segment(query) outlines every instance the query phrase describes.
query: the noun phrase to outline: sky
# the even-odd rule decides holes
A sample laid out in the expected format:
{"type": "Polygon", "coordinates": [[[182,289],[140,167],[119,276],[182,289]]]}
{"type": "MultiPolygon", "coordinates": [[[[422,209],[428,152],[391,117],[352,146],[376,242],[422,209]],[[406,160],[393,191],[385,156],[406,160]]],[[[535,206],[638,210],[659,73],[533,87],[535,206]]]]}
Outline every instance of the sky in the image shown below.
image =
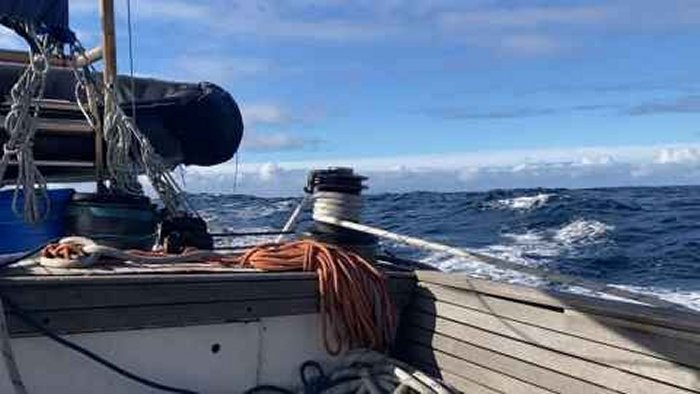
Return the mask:
{"type": "MultiPolygon", "coordinates": [[[[450,191],[518,187],[582,187],[681,184],[696,184],[700,179],[700,23],[700,1],[694,0],[526,0],[355,0],[244,0],[132,0],[134,65],[136,74],[171,80],[210,81],[225,87],[240,104],[246,127],[237,174],[234,161],[212,168],[187,168],[182,175],[188,190],[273,195],[301,194],[305,171],[315,166],[350,165],[370,176],[370,190],[377,192],[423,190],[450,191]]],[[[99,44],[98,0],[71,0],[71,25],[88,48],[99,44]]],[[[126,1],[117,0],[118,55],[121,74],[129,71],[126,1]]],[[[6,32],[0,36],[1,46],[20,45],[6,32]]]]}

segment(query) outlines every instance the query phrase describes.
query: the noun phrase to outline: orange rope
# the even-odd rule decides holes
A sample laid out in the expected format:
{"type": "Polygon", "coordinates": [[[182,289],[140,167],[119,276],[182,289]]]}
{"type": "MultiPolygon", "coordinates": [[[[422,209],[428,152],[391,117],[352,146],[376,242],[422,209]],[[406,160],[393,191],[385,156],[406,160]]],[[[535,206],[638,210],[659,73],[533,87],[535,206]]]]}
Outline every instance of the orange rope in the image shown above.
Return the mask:
{"type": "MultiPolygon", "coordinates": [[[[386,350],[392,342],[396,323],[395,311],[389,295],[386,281],[382,273],[360,255],[339,247],[310,240],[302,240],[280,244],[265,244],[251,248],[241,255],[231,256],[222,256],[211,262],[226,265],[237,265],[275,272],[300,270],[317,273],[323,342],[326,349],[330,354],[335,355],[346,349],[361,347],[379,350],[386,350]]],[[[80,245],[68,243],[47,245],[42,252],[42,257],[53,258],[76,258],[84,255],[80,245]]],[[[137,256],[168,256],[162,252],[139,251],[132,250],[128,252],[137,256]]],[[[190,250],[183,254],[194,252],[190,250]]]]}
{"type": "Polygon", "coordinates": [[[382,273],[366,260],[357,254],[334,246],[310,240],[303,240],[281,244],[269,244],[253,247],[241,256],[239,262],[244,267],[251,267],[266,271],[287,271],[300,270],[318,273],[321,320],[324,347],[330,354],[337,355],[341,350],[359,347],[386,350],[392,341],[396,322],[395,311],[388,292],[386,281],[382,273]]]}

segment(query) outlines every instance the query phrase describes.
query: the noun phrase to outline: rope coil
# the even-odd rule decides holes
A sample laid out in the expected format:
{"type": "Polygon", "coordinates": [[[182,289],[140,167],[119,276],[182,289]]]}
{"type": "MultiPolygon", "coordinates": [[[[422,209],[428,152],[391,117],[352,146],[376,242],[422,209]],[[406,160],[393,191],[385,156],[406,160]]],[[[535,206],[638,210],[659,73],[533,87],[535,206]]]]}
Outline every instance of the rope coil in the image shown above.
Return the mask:
{"type": "Polygon", "coordinates": [[[100,127],[100,119],[104,122],[104,138],[107,146],[106,163],[110,186],[115,192],[130,195],[143,195],[143,189],[138,179],[139,172],[144,171],[154,189],[170,214],[175,215],[185,212],[196,213],[160,155],[156,152],[148,139],[138,128],[133,119],[127,116],[119,105],[113,85],[107,86],[97,80],[95,68],[90,63],[79,68],[77,60],[86,56],[86,50],[77,39],[71,46],[72,58],[76,60],[71,63],[76,80],[75,94],[79,107],[90,125],[97,131],[100,127]],[[99,111],[100,107],[104,107],[104,118],[99,111]],[[107,98],[100,95],[101,91],[107,98]]]}
{"type": "Polygon", "coordinates": [[[393,341],[396,324],[395,310],[389,294],[385,277],[379,270],[358,254],[339,247],[310,240],[304,240],[282,244],[271,244],[254,247],[241,256],[239,263],[244,267],[252,267],[267,271],[287,271],[300,270],[318,273],[322,333],[324,345],[329,354],[337,355],[344,349],[363,347],[382,351],[387,349],[393,341]]]}
{"type": "Polygon", "coordinates": [[[382,272],[358,254],[339,247],[310,240],[304,240],[278,244],[269,244],[252,247],[242,254],[224,254],[203,250],[191,250],[178,255],[133,250],[125,251],[100,245],[89,239],[81,237],[68,237],[54,244],[47,245],[40,254],[39,263],[43,266],[55,268],[84,268],[94,265],[104,258],[121,261],[156,264],[170,264],[201,261],[228,266],[237,266],[271,272],[304,271],[317,273],[323,343],[328,353],[335,355],[346,349],[367,348],[383,351],[388,349],[393,342],[396,326],[396,312],[390,297],[386,280],[382,272]]]}
{"type": "Polygon", "coordinates": [[[361,211],[363,204],[361,196],[353,194],[327,191],[314,191],[312,196],[313,200],[313,218],[320,216],[329,216],[356,222],[360,220],[361,211]]]}
{"type": "Polygon", "coordinates": [[[16,185],[12,201],[12,209],[16,216],[23,216],[25,221],[29,223],[35,223],[41,221],[49,214],[50,206],[46,180],[39,170],[34,160],[33,147],[34,137],[37,130],[37,124],[36,120],[40,109],[38,102],[43,96],[47,73],[50,67],[48,59],[49,54],[54,48],[49,39],[38,34],[31,25],[24,25],[25,35],[30,44],[29,65],[10,90],[11,106],[5,120],[4,127],[10,136],[3,146],[3,154],[0,160],[0,182],[4,179],[7,168],[11,162],[16,163],[17,167],[16,185]],[[20,192],[22,196],[22,209],[20,209],[20,192]]]}

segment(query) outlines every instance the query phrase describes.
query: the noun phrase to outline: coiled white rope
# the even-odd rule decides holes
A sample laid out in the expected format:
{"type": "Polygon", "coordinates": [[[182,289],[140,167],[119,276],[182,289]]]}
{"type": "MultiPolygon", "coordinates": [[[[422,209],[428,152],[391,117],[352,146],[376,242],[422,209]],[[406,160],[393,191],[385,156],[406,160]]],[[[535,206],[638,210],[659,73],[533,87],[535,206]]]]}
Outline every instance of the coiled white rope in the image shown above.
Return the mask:
{"type": "Polygon", "coordinates": [[[49,214],[50,206],[45,177],[40,173],[34,160],[33,147],[34,137],[37,130],[37,117],[40,109],[38,102],[43,96],[46,78],[49,68],[48,54],[51,47],[47,38],[43,38],[36,34],[32,26],[25,26],[26,36],[30,41],[29,64],[18,80],[13,86],[10,93],[12,104],[9,112],[6,117],[4,126],[9,135],[9,140],[3,145],[3,154],[0,160],[0,181],[4,179],[7,168],[11,162],[15,161],[17,168],[16,184],[12,204],[12,209],[17,216],[23,216],[26,222],[35,223],[44,219],[49,214]],[[23,202],[21,214],[19,201],[21,191],[23,202]]]}
{"type": "Polygon", "coordinates": [[[405,393],[413,392],[421,394],[451,394],[459,392],[441,381],[431,377],[405,363],[372,350],[364,349],[356,349],[347,352],[336,360],[337,364],[327,375],[318,362],[308,361],[301,366],[301,377],[304,393],[368,393],[372,394],[405,393]]]}
{"type": "Polygon", "coordinates": [[[329,216],[343,220],[347,220],[355,222],[359,221],[362,207],[362,197],[359,195],[336,192],[322,191],[315,191],[312,196],[313,202],[313,218],[329,216]]]}
{"type": "Polygon", "coordinates": [[[135,252],[123,250],[107,246],[101,245],[86,237],[73,236],[60,239],[57,245],[67,245],[73,250],[70,257],[40,256],[38,262],[42,266],[52,268],[86,268],[94,265],[104,258],[108,258],[120,261],[141,264],[171,264],[209,261],[207,260],[217,261],[222,258],[238,255],[234,252],[220,252],[205,250],[198,250],[177,255],[161,255],[135,252]]]}

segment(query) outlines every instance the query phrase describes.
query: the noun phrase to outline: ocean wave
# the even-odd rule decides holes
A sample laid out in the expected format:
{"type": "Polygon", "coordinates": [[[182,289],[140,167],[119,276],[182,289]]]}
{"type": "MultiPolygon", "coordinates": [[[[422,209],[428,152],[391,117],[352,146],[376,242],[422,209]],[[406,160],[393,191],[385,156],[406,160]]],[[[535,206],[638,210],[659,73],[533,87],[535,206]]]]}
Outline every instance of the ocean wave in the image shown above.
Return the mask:
{"type": "Polygon", "coordinates": [[[503,199],[497,200],[490,205],[495,208],[518,210],[532,210],[543,206],[555,195],[553,194],[542,193],[532,196],[525,196],[503,199]]]}
{"type": "Polygon", "coordinates": [[[688,307],[689,308],[700,311],[700,291],[685,290],[664,288],[653,286],[614,285],[611,286],[642,294],[653,295],[663,300],[688,307]]]}
{"type": "MultiPolygon", "coordinates": [[[[467,248],[532,267],[539,267],[604,283],[627,286],[641,293],[650,294],[700,310],[700,296],[697,246],[700,242],[696,224],[700,213],[700,187],[672,187],[571,190],[529,189],[462,193],[415,193],[366,196],[363,218],[368,224],[422,238],[437,240],[454,246],[467,248]]],[[[203,195],[191,196],[213,231],[273,230],[280,229],[299,200],[290,198],[264,198],[236,195],[203,195]]],[[[382,246],[397,256],[425,262],[443,270],[517,284],[551,288],[537,278],[442,253],[430,253],[383,240],[382,246]]],[[[269,241],[274,237],[219,239],[218,245],[237,245],[269,241]]],[[[298,229],[303,230],[312,222],[305,216],[298,229]]],[[[588,294],[585,290],[573,287],[564,290],[588,294]]]]}
{"type": "Polygon", "coordinates": [[[595,220],[577,219],[556,231],[554,235],[553,239],[565,245],[571,245],[590,244],[603,240],[607,234],[614,230],[614,226],[595,220]]]}
{"type": "Polygon", "coordinates": [[[516,271],[499,268],[489,264],[476,260],[459,257],[443,252],[434,252],[427,255],[421,262],[432,265],[444,272],[460,273],[464,273],[472,277],[495,280],[515,284],[533,287],[541,287],[546,283],[539,277],[516,271]]]}

